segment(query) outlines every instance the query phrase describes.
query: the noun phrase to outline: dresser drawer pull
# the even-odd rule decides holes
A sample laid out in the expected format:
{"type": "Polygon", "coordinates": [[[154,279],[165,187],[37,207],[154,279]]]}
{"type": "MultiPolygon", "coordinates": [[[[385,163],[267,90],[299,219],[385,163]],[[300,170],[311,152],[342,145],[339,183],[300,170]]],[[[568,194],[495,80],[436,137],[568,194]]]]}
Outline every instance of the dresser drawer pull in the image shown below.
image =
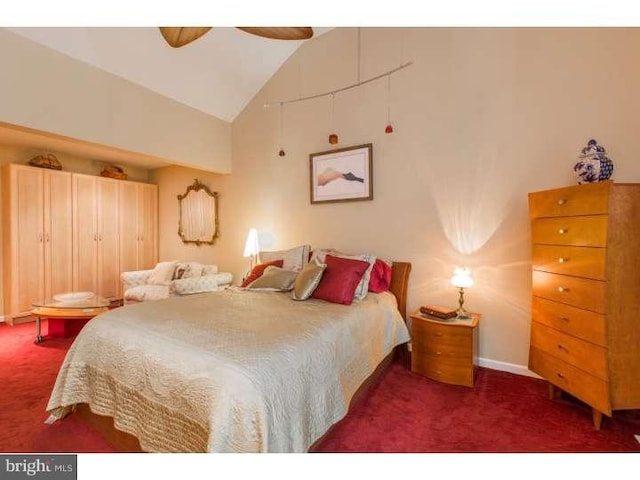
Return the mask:
{"type": "Polygon", "coordinates": [[[439,351],[438,352],[437,350],[436,355],[440,355],[443,353],[439,351]]]}
{"type": "Polygon", "coordinates": [[[559,345],[557,346],[559,350],[566,351],[564,352],[568,353],[568,348],[561,344],[557,344],[559,345]]]}
{"type": "Polygon", "coordinates": [[[569,261],[569,258],[567,257],[559,257],[558,259],[558,263],[565,263],[569,261]]]}
{"type": "Polygon", "coordinates": [[[569,288],[567,287],[560,286],[559,288],[558,286],[558,292],[562,293],[569,292],[569,288]]]}
{"type": "Polygon", "coordinates": [[[560,317],[559,317],[561,321],[565,322],[569,322],[569,318],[567,317],[562,316],[560,317]]]}
{"type": "Polygon", "coordinates": [[[564,228],[560,228],[558,231],[559,234],[564,234],[568,233],[568,229],[564,228]]]}
{"type": "Polygon", "coordinates": [[[565,199],[558,199],[557,202],[557,204],[561,206],[562,205],[566,204],[567,200],[565,199]]]}
{"type": "Polygon", "coordinates": [[[564,375],[561,373],[557,373],[557,376],[560,378],[564,379],[564,375]]]}
{"type": "Polygon", "coordinates": [[[438,332],[437,331],[434,335],[434,336],[439,337],[443,336],[442,335],[442,333],[438,332]]]}

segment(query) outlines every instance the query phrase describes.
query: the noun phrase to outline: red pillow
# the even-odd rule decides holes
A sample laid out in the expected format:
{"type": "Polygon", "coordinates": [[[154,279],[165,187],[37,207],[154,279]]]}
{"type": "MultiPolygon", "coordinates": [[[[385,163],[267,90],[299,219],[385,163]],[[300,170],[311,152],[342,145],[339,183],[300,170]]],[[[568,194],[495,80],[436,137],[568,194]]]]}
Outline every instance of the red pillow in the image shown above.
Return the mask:
{"type": "Polygon", "coordinates": [[[365,272],[369,266],[369,262],[360,260],[343,258],[330,255],[326,255],[325,260],[326,268],[319,284],[312,295],[312,297],[334,303],[349,305],[353,302],[355,291],[365,272]]]}
{"type": "Polygon", "coordinates": [[[386,262],[380,259],[376,259],[370,275],[370,278],[368,286],[368,291],[375,293],[385,292],[389,289],[391,281],[392,267],[386,262]]]}
{"type": "Polygon", "coordinates": [[[283,259],[269,261],[255,265],[250,273],[242,282],[241,287],[246,287],[255,280],[263,275],[265,269],[269,266],[274,266],[282,268],[283,264],[283,259]]]}

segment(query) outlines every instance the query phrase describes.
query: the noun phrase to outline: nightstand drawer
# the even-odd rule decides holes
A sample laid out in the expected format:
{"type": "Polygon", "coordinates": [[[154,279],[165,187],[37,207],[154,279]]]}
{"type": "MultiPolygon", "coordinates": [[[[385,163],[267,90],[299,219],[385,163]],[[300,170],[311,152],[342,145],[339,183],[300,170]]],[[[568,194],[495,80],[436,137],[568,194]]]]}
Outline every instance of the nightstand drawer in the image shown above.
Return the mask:
{"type": "Polygon", "coordinates": [[[467,362],[461,362],[454,359],[444,359],[440,357],[425,354],[419,355],[412,355],[412,371],[435,380],[451,384],[467,386],[473,386],[474,382],[474,364],[467,362]]]}
{"type": "Polygon", "coordinates": [[[421,354],[429,355],[438,358],[455,361],[459,360],[464,363],[468,364],[473,361],[472,357],[471,338],[468,344],[462,345],[459,344],[455,345],[432,342],[425,341],[425,338],[417,337],[412,343],[412,351],[421,354]]]}
{"type": "Polygon", "coordinates": [[[461,326],[449,324],[445,321],[441,322],[434,321],[428,322],[417,320],[412,322],[412,343],[437,345],[440,348],[447,346],[470,350],[472,345],[473,335],[472,329],[461,326]]]}
{"type": "Polygon", "coordinates": [[[602,347],[538,323],[533,321],[531,331],[531,337],[530,342],[532,346],[576,367],[589,372],[595,376],[607,381],[606,349],[602,347]]]}
{"type": "Polygon", "coordinates": [[[534,321],[602,346],[606,346],[605,331],[605,316],[597,313],[538,297],[533,297],[532,302],[532,320],[534,321]]]}
{"type": "Polygon", "coordinates": [[[604,214],[608,213],[608,204],[609,198],[610,182],[601,182],[588,185],[581,185],[578,189],[574,186],[557,189],[538,192],[529,193],[529,209],[531,218],[600,214],[604,214]]]}
{"type": "Polygon", "coordinates": [[[584,371],[566,363],[532,346],[530,350],[529,361],[529,368],[534,372],[546,379],[551,383],[574,396],[607,415],[611,415],[611,404],[608,393],[609,383],[584,371]]]}
{"type": "Polygon", "coordinates": [[[558,302],[579,307],[588,310],[599,313],[605,313],[604,303],[605,282],[601,281],[537,271],[532,271],[533,287],[533,295],[541,297],[558,302]]]}
{"type": "Polygon", "coordinates": [[[606,249],[602,248],[547,245],[534,244],[532,248],[532,265],[534,270],[536,270],[601,280],[605,280],[605,265],[606,249]]]}
{"type": "Polygon", "coordinates": [[[565,245],[599,247],[606,247],[607,233],[607,227],[608,215],[595,215],[593,216],[571,217],[541,218],[533,220],[531,227],[532,231],[532,244],[565,245]]]}

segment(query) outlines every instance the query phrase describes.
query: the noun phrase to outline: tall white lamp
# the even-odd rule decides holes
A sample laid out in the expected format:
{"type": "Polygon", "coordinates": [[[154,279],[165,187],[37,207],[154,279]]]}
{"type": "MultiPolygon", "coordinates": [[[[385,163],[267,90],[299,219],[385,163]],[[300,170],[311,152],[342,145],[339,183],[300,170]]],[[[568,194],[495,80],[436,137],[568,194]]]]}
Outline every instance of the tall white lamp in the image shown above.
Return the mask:
{"type": "Polygon", "coordinates": [[[459,288],[459,307],[457,311],[457,318],[464,319],[471,319],[471,314],[463,307],[464,301],[464,289],[473,286],[474,283],[468,268],[456,268],[453,276],[451,280],[452,285],[459,288]]]}
{"type": "Polygon", "coordinates": [[[259,249],[260,250],[257,231],[255,228],[251,228],[248,233],[245,244],[243,256],[250,258],[250,266],[249,273],[258,262],[259,249]]]}

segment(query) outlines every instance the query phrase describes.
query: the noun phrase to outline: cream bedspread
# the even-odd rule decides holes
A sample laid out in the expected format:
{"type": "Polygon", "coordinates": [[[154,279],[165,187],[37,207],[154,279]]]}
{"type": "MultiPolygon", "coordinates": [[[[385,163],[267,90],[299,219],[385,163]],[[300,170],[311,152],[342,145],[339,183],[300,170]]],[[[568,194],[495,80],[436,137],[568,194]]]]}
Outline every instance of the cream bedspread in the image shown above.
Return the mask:
{"type": "Polygon", "coordinates": [[[88,403],[94,413],[114,417],[116,428],[137,436],[143,449],[150,452],[304,452],[336,422],[346,415],[351,396],[395,345],[409,341],[409,334],[390,293],[370,294],[362,301],[346,307],[317,300],[295,302],[288,294],[250,291],[231,288],[223,291],[136,304],[110,311],[96,317],[85,326],[69,350],[57,378],[47,409],[55,418],[63,418],[76,403],[88,403]]]}

